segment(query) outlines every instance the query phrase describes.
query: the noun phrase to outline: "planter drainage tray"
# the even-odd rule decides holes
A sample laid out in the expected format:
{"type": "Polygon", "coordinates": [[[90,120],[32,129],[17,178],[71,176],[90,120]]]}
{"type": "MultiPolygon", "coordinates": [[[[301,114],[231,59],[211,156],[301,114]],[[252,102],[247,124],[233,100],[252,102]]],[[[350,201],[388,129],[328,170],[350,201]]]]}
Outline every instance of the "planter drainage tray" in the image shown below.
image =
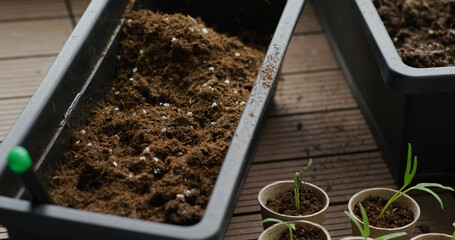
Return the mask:
{"type": "Polygon", "coordinates": [[[226,231],[247,172],[255,151],[261,128],[264,123],[267,109],[271,102],[276,87],[278,75],[284,55],[301,11],[305,0],[271,1],[201,1],[134,1],[134,8],[144,8],[166,13],[178,12],[195,17],[199,17],[210,26],[229,32],[248,30],[267,36],[273,36],[252,90],[234,134],[202,219],[194,225],[184,226],[141,220],[44,204],[32,204],[25,193],[19,178],[7,169],[6,160],[9,151],[16,146],[22,146],[28,149],[36,171],[45,180],[50,178],[49,172],[55,169],[69,145],[69,138],[79,119],[92,106],[104,98],[104,92],[110,88],[110,81],[116,74],[115,64],[121,36],[120,29],[125,20],[121,18],[130,2],[125,0],[101,0],[92,1],[37,90],[13,127],[0,146],[0,222],[7,228],[12,239],[208,239],[222,239],[226,231]]]}
{"type": "Polygon", "coordinates": [[[371,0],[341,0],[337,1],[323,0],[318,0],[314,2],[316,10],[327,33],[332,47],[343,70],[346,78],[380,148],[391,172],[396,182],[401,185],[406,165],[407,145],[411,143],[419,163],[415,182],[437,182],[449,185],[455,184],[455,126],[455,67],[416,68],[405,65],[399,55],[371,0]]]}

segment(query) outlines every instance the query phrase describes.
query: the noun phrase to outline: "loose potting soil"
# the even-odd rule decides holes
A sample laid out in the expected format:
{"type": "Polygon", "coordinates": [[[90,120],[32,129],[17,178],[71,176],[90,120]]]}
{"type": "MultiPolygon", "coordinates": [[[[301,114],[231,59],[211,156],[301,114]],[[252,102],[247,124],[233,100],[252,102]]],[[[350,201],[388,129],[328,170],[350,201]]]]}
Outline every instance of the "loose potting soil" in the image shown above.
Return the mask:
{"type": "Polygon", "coordinates": [[[96,106],[81,122],[77,130],[72,133],[70,147],[54,176],[48,183],[49,190],[56,203],[62,206],[153,221],[187,225],[197,223],[203,215],[216,179],[245,104],[252,88],[265,52],[244,45],[237,37],[230,37],[216,32],[197,19],[179,14],[163,15],[145,10],[126,12],[118,61],[118,75],[104,101],[96,106]]]}
{"type": "Polygon", "coordinates": [[[323,209],[323,205],[313,192],[308,188],[304,186],[300,186],[300,191],[299,195],[300,203],[300,210],[301,210],[300,214],[297,212],[295,202],[295,196],[294,189],[290,189],[285,192],[274,199],[268,199],[266,203],[267,207],[275,212],[282,214],[294,216],[307,215],[315,213],[323,209]]]}
{"type": "MultiPolygon", "coordinates": [[[[414,220],[414,216],[413,212],[409,209],[402,206],[396,203],[391,204],[381,218],[378,217],[380,213],[388,201],[388,200],[377,197],[370,196],[361,202],[368,216],[369,224],[376,227],[385,228],[394,228],[404,226],[410,223],[414,220]]],[[[354,214],[360,219],[362,219],[362,215],[358,203],[354,207],[354,214]]]]}
{"type": "MultiPolygon", "coordinates": [[[[319,228],[315,226],[307,225],[296,225],[296,229],[297,230],[293,231],[294,236],[294,239],[299,240],[322,240],[326,239],[325,236],[324,232],[319,228]]],[[[288,230],[286,230],[284,234],[278,239],[281,240],[289,240],[290,238],[290,234],[288,230]]]]}
{"type": "Polygon", "coordinates": [[[404,63],[410,66],[421,68],[430,67],[455,66],[455,2],[442,0],[373,0],[378,12],[404,63]]]}

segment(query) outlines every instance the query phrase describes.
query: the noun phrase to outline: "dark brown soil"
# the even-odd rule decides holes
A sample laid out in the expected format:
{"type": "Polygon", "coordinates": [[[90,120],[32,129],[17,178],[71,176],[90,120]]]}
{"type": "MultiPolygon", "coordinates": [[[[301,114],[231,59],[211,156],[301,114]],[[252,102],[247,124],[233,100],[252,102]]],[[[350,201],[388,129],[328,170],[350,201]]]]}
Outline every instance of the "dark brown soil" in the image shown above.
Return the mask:
{"type": "Polygon", "coordinates": [[[455,66],[455,2],[444,0],[373,0],[374,3],[404,63],[410,66],[421,68],[430,67],[455,66]]]}
{"type": "MultiPolygon", "coordinates": [[[[383,208],[386,204],[388,200],[377,197],[371,196],[361,202],[368,216],[369,224],[376,227],[385,228],[394,228],[404,226],[410,223],[414,220],[414,216],[413,212],[409,209],[403,207],[396,203],[391,204],[383,216],[384,217],[378,218],[378,217],[383,208]]],[[[362,219],[362,215],[358,204],[356,204],[354,208],[354,214],[360,219],[362,219]]]]}
{"type": "Polygon", "coordinates": [[[268,199],[266,205],[267,207],[275,212],[282,214],[296,216],[303,215],[307,215],[315,213],[323,209],[323,206],[321,202],[311,190],[302,184],[300,187],[300,207],[301,213],[299,214],[296,209],[295,204],[295,194],[293,189],[290,189],[275,199],[268,199]]]}
{"type": "Polygon", "coordinates": [[[197,223],[202,217],[225,155],[264,56],[263,52],[246,46],[237,38],[217,33],[199,20],[179,14],[171,15],[160,15],[149,11],[141,10],[127,13],[122,31],[124,37],[121,43],[118,65],[118,75],[104,101],[95,107],[71,136],[69,151],[65,155],[65,159],[48,184],[49,190],[57,205],[153,221],[187,225],[197,223]]]}
{"type": "MultiPolygon", "coordinates": [[[[299,240],[322,240],[326,239],[323,231],[319,228],[315,226],[305,225],[296,225],[296,231],[293,231],[294,237],[294,239],[299,240]]],[[[283,234],[279,240],[288,240],[290,239],[290,235],[289,230],[286,230],[285,234],[283,234]]]]}

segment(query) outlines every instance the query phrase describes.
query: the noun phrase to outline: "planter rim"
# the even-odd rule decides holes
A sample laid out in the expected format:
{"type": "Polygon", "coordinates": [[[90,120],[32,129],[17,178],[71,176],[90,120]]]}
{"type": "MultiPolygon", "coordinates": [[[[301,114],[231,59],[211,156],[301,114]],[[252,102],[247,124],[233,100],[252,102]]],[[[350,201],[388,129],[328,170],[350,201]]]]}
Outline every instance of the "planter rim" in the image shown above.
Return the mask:
{"type": "Polygon", "coordinates": [[[425,234],[420,234],[410,239],[411,240],[417,240],[421,238],[421,237],[434,236],[440,236],[449,237],[449,239],[453,236],[447,235],[449,234],[439,233],[427,233],[425,234]]]}
{"type": "Polygon", "coordinates": [[[325,197],[327,199],[326,203],[322,209],[315,213],[306,215],[301,215],[297,216],[281,214],[272,210],[266,206],[266,204],[262,202],[260,198],[259,198],[266,189],[272,186],[282,184],[294,183],[294,181],[289,180],[285,180],[283,181],[276,181],[265,186],[264,186],[258,194],[258,200],[261,206],[270,211],[280,216],[285,216],[291,218],[295,218],[296,220],[301,217],[304,216],[310,217],[318,214],[319,213],[327,210],[329,206],[329,199],[328,195],[324,190],[317,186],[311,183],[302,181],[302,185],[308,185],[316,189],[322,193],[325,197]]]}
{"type": "MultiPolygon", "coordinates": [[[[320,224],[305,220],[294,220],[292,221],[286,221],[286,223],[303,224],[313,225],[319,227],[324,233],[327,237],[327,240],[331,240],[331,237],[328,231],[321,225],[320,224]]],[[[264,233],[265,234],[270,231],[272,231],[276,228],[283,223],[275,223],[270,227],[263,231],[259,237],[260,240],[264,233]]]]}
{"type": "MultiPolygon", "coordinates": [[[[418,210],[417,212],[417,216],[414,216],[414,220],[410,223],[406,225],[400,227],[392,228],[382,228],[369,225],[371,229],[386,230],[401,230],[406,228],[416,223],[418,220],[420,216],[420,208],[417,202],[411,197],[406,194],[403,194],[400,198],[404,197],[405,198],[412,203],[416,205],[418,210]]],[[[382,190],[391,191],[395,193],[399,191],[389,188],[385,188],[379,187],[377,188],[371,188],[365,189],[353,195],[350,199],[348,203],[348,209],[351,215],[352,214],[358,221],[362,222],[353,212],[352,206],[354,205],[353,200],[357,196],[365,192],[369,192],[369,191],[373,192],[379,190],[384,191],[382,190]]]]}
{"type": "Polygon", "coordinates": [[[420,68],[412,67],[405,64],[402,60],[375,7],[371,0],[354,0],[362,18],[368,40],[370,43],[376,59],[381,67],[381,73],[386,84],[395,89],[401,92],[409,94],[420,94],[446,92],[451,92],[455,91],[455,86],[451,77],[455,77],[455,66],[420,68]]]}

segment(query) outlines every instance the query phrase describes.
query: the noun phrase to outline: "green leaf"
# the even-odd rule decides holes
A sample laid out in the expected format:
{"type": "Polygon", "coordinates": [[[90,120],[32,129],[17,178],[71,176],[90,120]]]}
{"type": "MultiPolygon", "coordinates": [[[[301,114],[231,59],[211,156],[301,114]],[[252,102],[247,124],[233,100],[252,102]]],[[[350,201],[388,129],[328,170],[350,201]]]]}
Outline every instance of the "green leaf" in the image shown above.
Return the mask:
{"type": "MultiPolygon", "coordinates": [[[[451,240],[455,240],[455,230],[451,238],[451,240]]],[[[455,229],[455,222],[452,223],[452,224],[455,229]]]]}
{"type": "Polygon", "coordinates": [[[280,223],[283,224],[289,228],[290,236],[290,240],[293,240],[293,235],[292,230],[296,230],[295,224],[291,224],[286,222],[279,219],[271,218],[267,218],[263,220],[262,219],[261,223],[272,222],[280,223]]]}
{"type": "Polygon", "coordinates": [[[346,211],[343,212],[354,222],[354,223],[357,227],[361,233],[361,235],[365,238],[369,237],[368,236],[368,234],[366,237],[364,231],[360,223],[357,219],[358,218],[356,218],[348,212],[346,211]]]}
{"type": "Polygon", "coordinates": [[[309,169],[312,164],[312,158],[310,158],[309,161],[308,165],[305,167],[304,166],[304,171],[308,169],[308,167],[309,169]]]}
{"type": "Polygon", "coordinates": [[[404,184],[402,188],[403,189],[411,183],[413,179],[417,169],[417,156],[415,156],[414,160],[414,164],[411,172],[412,153],[412,147],[410,143],[408,143],[408,148],[407,163],[405,172],[404,177],[404,184]]]}
{"type": "Polygon", "coordinates": [[[364,227],[364,235],[361,236],[364,236],[366,239],[370,234],[370,233],[368,217],[364,208],[360,202],[359,205],[361,211],[364,227]]]}
{"type": "Polygon", "coordinates": [[[406,235],[408,234],[405,232],[398,232],[400,233],[395,233],[389,234],[376,238],[373,239],[375,240],[387,240],[395,238],[406,235]]]}
{"type": "Polygon", "coordinates": [[[299,190],[302,181],[301,177],[301,173],[302,172],[298,171],[295,173],[295,176],[294,180],[296,188],[298,188],[299,190]]]}
{"type": "Polygon", "coordinates": [[[440,204],[442,209],[443,209],[443,203],[440,197],[434,192],[426,187],[436,187],[452,191],[454,191],[454,189],[450,187],[444,186],[440,184],[436,183],[422,183],[418,184],[413,187],[410,188],[405,192],[409,191],[413,189],[415,189],[428,192],[429,193],[435,197],[440,204]]]}

